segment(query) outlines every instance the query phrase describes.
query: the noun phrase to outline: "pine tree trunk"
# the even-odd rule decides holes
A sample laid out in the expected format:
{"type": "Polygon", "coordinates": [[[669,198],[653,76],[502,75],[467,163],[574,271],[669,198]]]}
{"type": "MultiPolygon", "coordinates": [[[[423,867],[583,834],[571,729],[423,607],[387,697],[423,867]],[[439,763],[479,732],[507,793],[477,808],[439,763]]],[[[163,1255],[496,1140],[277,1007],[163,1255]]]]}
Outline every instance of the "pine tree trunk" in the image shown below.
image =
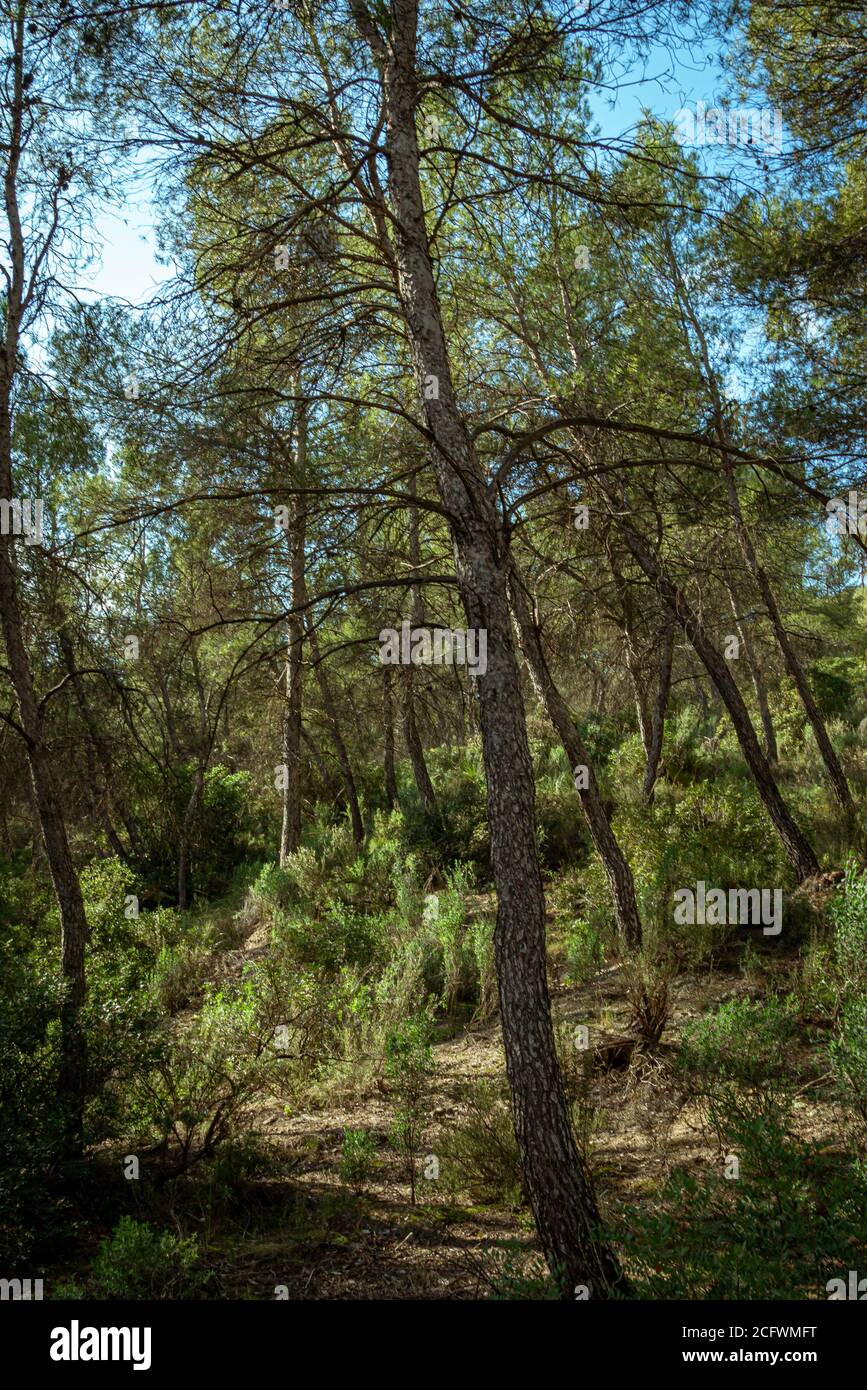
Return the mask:
{"type": "Polygon", "coordinates": [[[650,803],[653,799],[662,750],[664,734],[664,725],[670,691],[673,657],[675,620],[673,614],[667,612],[663,639],[663,646],[660,658],[656,695],[652,715],[650,745],[647,752],[643,791],[644,799],[650,803]]]}
{"type": "Polygon", "coordinates": [[[389,811],[393,810],[397,804],[398,800],[395,765],[394,714],[392,692],[392,667],[385,664],[382,668],[383,689],[382,694],[382,711],[384,754],[384,772],[386,805],[389,811]]]}
{"type": "MultiPolygon", "coordinates": [[[[416,785],[425,814],[435,816],[437,808],[434,789],[428,771],[417,721],[415,694],[416,672],[414,665],[410,663],[403,668],[403,724],[404,738],[416,785]]],[[[417,506],[411,505],[409,509],[409,559],[411,570],[417,574],[420,564],[419,515],[417,506]]],[[[416,584],[411,587],[411,622],[413,630],[425,625],[425,614],[421,586],[416,584]]],[[[417,482],[414,472],[408,481],[407,491],[415,498],[417,482]]]]}
{"type": "Polygon", "coordinates": [[[380,67],[384,91],[388,185],[394,222],[394,269],[413,354],[419,392],[434,445],[434,466],[440,495],[449,512],[459,590],[469,627],[487,632],[487,671],[477,679],[494,877],[498,901],[495,946],[503,1038],[517,1137],[525,1180],[543,1251],[568,1298],[576,1284],[586,1285],[591,1297],[604,1297],[623,1277],[613,1254],[598,1236],[599,1212],[575,1143],[554,1044],[546,970],[544,899],[535,835],[535,791],[507,593],[508,553],[501,524],[486,489],[484,475],[454,396],[449,358],[431,261],[419,177],[419,159],[414,120],[418,83],[415,67],[416,7],[412,0],[393,0],[388,41],[379,36],[363,6],[353,5],[353,14],[380,67]]]}
{"type": "Polygon", "coordinates": [[[509,579],[509,593],[521,647],[537,694],[562,743],[573,775],[581,768],[587,772],[576,787],[594,846],[603,864],[613,899],[618,932],[628,946],[637,947],[641,945],[642,931],[631,871],[612,829],[586,748],[566,704],[551,675],[541,645],[538,632],[516,566],[512,563],[509,579]]]}
{"type": "Polygon", "coordinates": [[[625,542],[642,570],[653,583],[661,598],[671,611],[701,660],[727,709],[753,780],[799,882],[818,874],[820,870],[815,853],[792,817],[775,781],[771,768],[759,745],[746,705],[724,659],[713,645],[685,595],[670,579],[661,564],[629,522],[620,514],[622,509],[610,495],[606,494],[625,542]]]}
{"type": "MultiPolygon", "coordinates": [[[[285,770],[280,847],[280,864],[284,865],[290,854],[299,848],[301,835],[301,795],[303,707],[303,648],[304,626],[301,605],[306,588],[305,577],[306,505],[304,495],[298,493],[293,503],[290,539],[291,567],[291,602],[293,610],[287,624],[288,647],[285,674],[286,685],[282,724],[281,755],[285,770]]],[[[306,475],[307,441],[307,403],[299,399],[295,467],[295,485],[303,488],[306,475]]]]}
{"type": "MultiPolygon", "coordinates": [[[[86,996],[85,951],[88,929],[79,880],[69,846],[62,801],[44,741],[43,721],[25,643],[12,536],[0,534],[0,620],[6,651],[6,659],[28,762],[32,788],[60,917],[62,1000],[58,1092],[64,1115],[64,1143],[69,1153],[79,1153],[83,1143],[83,1114],[86,1072],[86,1042],[80,1014],[86,996]]],[[[12,460],[12,389],[18,365],[20,324],[25,295],[25,250],[18,199],[18,182],[26,95],[23,63],[26,9],[19,7],[11,26],[12,51],[6,76],[6,97],[9,104],[9,140],[4,149],[4,203],[11,274],[7,272],[0,360],[0,498],[11,501],[14,496],[12,460]]]]}
{"type": "Polygon", "coordinates": [[[739,616],[737,602],[731,586],[725,582],[737,636],[741,646],[753,686],[762,725],[766,756],[771,764],[778,762],[778,754],[775,731],[767,697],[767,689],[761,668],[752,648],[752,643],[739,616]]]}

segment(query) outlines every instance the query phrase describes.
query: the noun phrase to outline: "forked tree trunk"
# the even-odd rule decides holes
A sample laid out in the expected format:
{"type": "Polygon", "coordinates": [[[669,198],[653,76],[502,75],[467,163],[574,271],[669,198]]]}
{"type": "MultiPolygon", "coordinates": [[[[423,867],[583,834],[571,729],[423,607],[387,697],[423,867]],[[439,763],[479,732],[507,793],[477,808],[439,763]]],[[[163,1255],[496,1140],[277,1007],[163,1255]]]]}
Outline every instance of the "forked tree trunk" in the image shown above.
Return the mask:
{"type": "Polygon", "coordinates": [[[555,1049],[546,971],[544,896],[536,846],[534,784],[507,593],[508,553],[502,527],[486,488],[484,475],[454,395],[449,357],[433,273],[420,186],[415,117],[418,83],[416,71],[416,5],[413,0],[392,0],[388,38],[381,36],[363,5],[353,3],[353,15],[381,70],[391,212],[394,218],[394,271],[413,355],[418,386],[434,448],[433,459],[440,496],[449,513],[459,590],[470,627],[487,631],[487,671],[477,679],[494,877],[498,901],[495,946],[504,1047],[522,1168],[543,1251],[569,1297],[575,1285],[586,1285],[592,1297],[603,1297],[623,1278],[616,1260],[599,1236],[599,1212],[575,1142],[555,1049]]]}
{"type": "Polygon", "coordinates": [[[610,887],[619,935],[628,946],[637,947],[641,944],[642,930],[631,871],[611,827],[587,749],[548,668],[537,629],[514,561],[509,574],[509,593],[520,644],[538,697],[562,743],[573,775],[583,770],[587,776],[576,777],[576,787],[594,847],[602,862],[610,887]]]}

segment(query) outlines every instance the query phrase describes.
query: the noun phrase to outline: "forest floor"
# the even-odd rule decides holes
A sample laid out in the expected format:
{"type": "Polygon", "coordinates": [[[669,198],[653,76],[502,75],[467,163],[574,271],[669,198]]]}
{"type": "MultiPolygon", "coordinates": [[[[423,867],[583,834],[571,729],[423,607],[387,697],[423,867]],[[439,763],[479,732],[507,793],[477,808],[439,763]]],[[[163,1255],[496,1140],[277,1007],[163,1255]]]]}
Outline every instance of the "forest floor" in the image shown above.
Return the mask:
{"type": "MultiPolygon", "coordinates": [[[[255,1214],[246,1228],[209,1234],[209,1259],[217,1287],[210,1296],[227,1298],[394,1299],[458,1299],[490,1296],[501,1276],[503,1249],[508,1244],[519,1267],[538,1265],[538,1249],[529,1212],[506,1207],[472,1205],[446,1181],[426,1181],[419,1173],[415,1206],[401,1161],[388,1142],[394,1105],[384,1076],[373,1074],[364,1088],[328,1094],[313,1108],[292,1112],[279,1101],[258,1106],[252,1127],[282,1158],[277,1167],[286,1174],[256,1184],[255,1214]],[[350,1190],[338,1174],[345,1128],[369,1130],[377,1145],[375,1169],[361,1196],[350,1190]],[[273,1220],[262,1223],[262,1204],[274,1206],[273,1220]]],[[[744,941],[735,941],[711,967],[678,975],[671,988],[671,1016],[661,1045],[652,1053],[621,1057],[618,1045],[630,1034],[628,1003],[620,967],[605,968],[584,988],[562,983],[563,963],[553,958],[550,983],[555,1026],[569,1029],[588,1024],[594,1052],[584,1107],[582,1145],[595,1181],[603,1214],[611,1200],[640,1205],[657,1193],[674,1166],[693,1171],[724,1161],[703,1132],[696,1105],[687,1099],[673,1067],[683,1023],[735,997],[758,997],[790,987],[792,963],[775,944],[759,942],[746,976],[740,965],[744,941]]],[[[438,1139],[462,1122],[462,1086],[467,1082],[504,1077],[504,1059],[497,1021],[482,1027],[467,1024],[437,1043],[424,1153],[437,1154],[438,1139]]],[[[805,1096],[801,1118],[805,1134],[829,1131],[830,1108],[805,1096]]],[[[234,956],[233,970],[268,948],[265,929],[257,928],[234,956]]]]}

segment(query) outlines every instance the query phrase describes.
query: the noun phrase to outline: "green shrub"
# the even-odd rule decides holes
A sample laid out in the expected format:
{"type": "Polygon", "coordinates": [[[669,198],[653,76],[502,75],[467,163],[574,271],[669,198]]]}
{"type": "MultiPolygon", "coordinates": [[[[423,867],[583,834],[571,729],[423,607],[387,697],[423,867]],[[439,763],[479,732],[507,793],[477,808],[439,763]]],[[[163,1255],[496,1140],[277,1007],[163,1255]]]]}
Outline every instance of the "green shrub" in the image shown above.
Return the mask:
{"type": "Polygon", "coordinates": [[[739,1177],[734,1181],[723,1177],[723,1164],[700,1175],[676,1170],[655,1205],[636,1211],[634,1203],[611,1212],[611,1229],[639,1298],[781,1300],[826,1297],[826,1280],[863,1263],[866,1256],[867,1187],[857,1163],[821,1152],[821,1146],[796,1138],[771,1116],[732,1123],[726,1145],[738,1158],[739,1177]]]}
{"type": "Polygon", "coordinates": [[[339,1170],[341,1179],[359,1195],[363,1193],[373,1173],[376,1148],[375,1135],[363,1129],[345,1129],[344,1133],[339,1170]]]}
{"type": "Polygon", "coordinates": [[[582,986],[592,980],[604,962],[604,946],[599,934],[585,919],[578,917],[564,926],[563,933],[569,980],[582,986]]]}
{"type": "Polygon", "coordinates": [[[791,1104],[791,1050],[798,1019],[793,1001],[772,998],[765,1001],[733,1000],[719,1008],[716,1013],[686,1026],[678,1065],[693,1095],[698,1099],[721,1148],[734,1121],[773,1123],[778,1126],[786,1122],[791,1104]]]}
{"type": "Polygon", "coordinates": [[[392,1131],[392,1142],[403,1158],[411,1191],[411,1202],[415,1203],[415,1168],[426,1126],[430,1088],[430,1079],[435,1067],[431,1048],[432,1022],[428,1012],[420,1011],[388,1031],[385,1049],[385,1069],[397,1098],[392,1131]]]}
{"type": "Polygon", "coordinates": [[[828,903],[827,914],[835,930],[833,942],[833,957],[838,988],[841,998],[851,998],[867,993],[867,872],[860,874],[855,863],[851,860],[847,866],[844,880],[840,890],[828,903]]]}
{"type": "Polygon", "coordinates": [[[445,1130],[438,1141],[447,1182],[457,1191],[467,1193],[474,1202],[518,1208],[524,1205],[523,1180],[518,1147],[506,1088],[488,1079],[464,1084],[456,1092],[456,1099],[463,1109],[460,1117],[445,1130]]]}
{"type": "Polygon", "coordinates": [[[772,999],[762,1004],[736,1000],[688,1029],[680,1063],[719,1147],[717,1162],[700,1174],[676,1170],[656,1203],[636,1213],[634,1206],[619,1208],[613,1219],[614,1233],[640,1297],[669,1298],[772,1299],[824,1297],[826,1280],[839,1273],[841,1262],[858,1262],[867,1252],[867,1192],[862,1165],[851,1155],[829,1152],[826,1143],[802,1138],[793,1130],[794,1084],[790,1074],[796,1015],[791,1002],[772,999]]]}
{"type": "Polygon", "coordinates": [[[474,917],[469,926],[470,942],[474,960],[477,984],[477,1005],[474,1016],[476,1021],[485,1022],[493,1016],[497,1008],[497,984],[495,964],[494,935],[496,923],[494,917],[489,914],[481,914],[474,917]]]}
{"type": "Polygon", "coordinates": [[[829,1050],[834,1072],[842,1084],[844,1093],[857,1110],[863,1122],[867,1125],[867,997],[847,1000],[842,1010],[837,1037],[831,1042],[829,1050]]]}
{"type": "Polygon", "coordinates": [[[147,1224],[125,1215],[101,1245],[91,1269],[90,1294],[97,1299],[169,1300],[186,1299],[195,1296],[207,1276],[201,1268],[196,1236],[183,1238],[170,1231],[157,1231],[147,1224]]]}

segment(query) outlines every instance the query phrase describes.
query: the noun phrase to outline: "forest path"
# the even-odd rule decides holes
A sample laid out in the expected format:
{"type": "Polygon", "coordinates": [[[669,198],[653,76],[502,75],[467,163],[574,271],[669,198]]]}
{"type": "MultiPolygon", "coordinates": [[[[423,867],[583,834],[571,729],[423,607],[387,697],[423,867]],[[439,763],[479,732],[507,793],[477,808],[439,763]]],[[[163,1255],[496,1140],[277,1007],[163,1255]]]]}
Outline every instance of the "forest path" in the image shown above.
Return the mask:
{"type": "MultiPolygon", "coordinates": [[[[499,1205],[474,1205],[451,1184],[445,1162],[436,1182],[423,1178],[424,1155],[438,1155],[440,1140],[465,1121],[467,1109],[461,1091],[468,1083],[504,1080],[504,1060],[498,1022],[466,1025],[433,1046],[435,1065],[423,1155],[417,1166],[417,1201],[414,1207],[402,1161],[389,1143],[395,1102],[386,1078],[374,1071],[363,1089],[329,1092],[319,1104],[293,1111],[277,1099],[256,1107],[252,1129],[285,1156],[287,1174],[269,1182],[275,1201],[292,1197],[289,1221],[226,1252],[223,1279],[226,1296],[270,1298],[279,1287],[290,1298],[456,1299],[488,1296],[503,1259],[503,1243],[511,1243],[515,1268],[538,1265],[536,1239],[529,1213],[499,1205]],[[344,1130],[368,1130],[376,1144],[374,1171],[361,1196],[351,1191],[339,1175],[344,1130]]],[[[695,1115],[672,1085],[673,1039],[683,1021],[747,989],[741,974],[727,968],[708,975],[680,977],[675,989],[671,1024],[659,1053],[626,1069],[597,1070],[590,1077],[579,1112],[579,1131],[604,1207],[612,1198],[640,1201],[657,1187],[675,1159],[682,1166],[712,1161],[695,1115]]],[[[628,1034],[628,1007],[620,968],[604,967],[587,986],[564,985],[562,963],[554,958],[551,971],[552,1013],[568,1044],[578,1023],[588,1023],[595,1044],[628,1034]]],[[[233,963],[234,969],[268,951],[267,932],[257,925],[233,963]]]]}

